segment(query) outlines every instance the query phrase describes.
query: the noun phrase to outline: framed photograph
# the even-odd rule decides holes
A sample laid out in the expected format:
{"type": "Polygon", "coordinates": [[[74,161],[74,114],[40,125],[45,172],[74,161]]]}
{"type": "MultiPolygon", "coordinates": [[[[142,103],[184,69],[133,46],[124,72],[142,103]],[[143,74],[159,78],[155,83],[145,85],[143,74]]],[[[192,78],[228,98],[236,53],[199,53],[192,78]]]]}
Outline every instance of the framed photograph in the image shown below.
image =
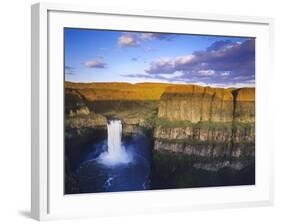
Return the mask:
{"type": "Polygon", "coordinates": [[[39,220],[90,217],[190,210],[197,209],[270,205],[273,200],[273,156],[272,137],[267,130],[271,121],[269,102],[267,95],[272,75],[273,20],[269,18],[178,12],[108,9],[98,9],[94,7],[40,3],[32,6],[32,200],[32,217],[39,220]]]}

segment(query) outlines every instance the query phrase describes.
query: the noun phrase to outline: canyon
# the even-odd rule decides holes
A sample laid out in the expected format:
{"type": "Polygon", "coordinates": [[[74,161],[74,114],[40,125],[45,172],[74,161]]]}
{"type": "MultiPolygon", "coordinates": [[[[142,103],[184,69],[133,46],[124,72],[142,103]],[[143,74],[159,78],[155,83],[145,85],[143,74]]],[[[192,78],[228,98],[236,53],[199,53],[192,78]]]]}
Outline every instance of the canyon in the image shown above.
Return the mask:
{"type": "MultiPolygon", "coordinates": [[[[79,168],[81,162],[90,151],[96,155],[99,151],[99,144],[105,142],[108,134],[108,124],[113,120],[118,120],[122,126],[121,137],[123,142],[129,147],[133,145],[141,151],[148,153],[146,158],[152,157],[150,178],[151,184],[150,189],[159,189],[208,186],[253,184],[255,180],[254,172],[255,166],[255,88],[216,88],[187,84],[143,83],[132,84],[128,83],[77,83],[65,82],[65,146],[66,192],[71,193],[81,192],[78,179],[83,178],[84,172],[89,173],[88,168],[82,169],[80,174],[74,171],[79,168]]],[[[84,179],[79,181],[87,181],[87,175],[84,179]]],[[[82,190],[89,193],[89,189],[82,190]]]]}
{"type": "Polygon", "coordinates": [[[106,129],[107,117],[116,117],[122,120],[124,126],[123,131],[124,135],[140,134],[144,130],[150,129],[153,134],[154,146],[154,151],[167,151],[191,155],[213,157],[228,156],[233,157],[250,156],[254,156],[255,150],[255,88],[227,88],[229,89],[220,88],[204,87],[196,85],[145,83],[140,84],[118,83],[93,83],[87,84],[71,83],[67,82],[65,91],[66,95],[66,113],[68,117],[66,120],[66,126],[80,134],[85,134],[92,129],[106,129]]]}

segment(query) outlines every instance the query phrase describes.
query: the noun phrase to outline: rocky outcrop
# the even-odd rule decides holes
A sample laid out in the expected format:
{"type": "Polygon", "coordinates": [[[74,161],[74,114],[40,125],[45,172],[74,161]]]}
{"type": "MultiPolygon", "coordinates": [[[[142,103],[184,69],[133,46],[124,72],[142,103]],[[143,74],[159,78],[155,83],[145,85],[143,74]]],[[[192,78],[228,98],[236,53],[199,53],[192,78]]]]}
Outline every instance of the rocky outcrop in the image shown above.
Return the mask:
{"type": "Polygon", "coordinates": [[[158,117],[161,118],[173,121],[178,120],[187,120],[196,123],[201,121],[218,122],[232,122],[233,120],[241,122],[253,122],[255,115],[255,89],[253,88],[230,89],[218,88],[204,87],[193,85],[183,85],[181,86],[169,86],[161,96],[158,114],[158,117]]]}
{"type": "Polygon", "coordinates": [[[197,169],[201,169],[203,170],[215,172],[221,169],[226,168],[230,168],[234,170],[241,170],[246,167],[250,165],[252,161],[230,161],[226,160],[226,161],[217,162],[201,163],[197,163],[193,164],[193,167],[197,169]]]}
{"type": "Polygon", "coordinates": [[[209,157],[215,157],[228,156],[232,157],[255,156],[255,88],[250,88],[230,89],[203,87],[192,85],[182,85],[181,88],[172,86],[168,87],[161,97],[158,113],[158,118],[163,120],[154,130],[154,138],[155,140],[154,149],[159,152],[164,151],[183,153],[189,155],[209,157]],[[188,125],[180,125],[180,122],[184,122],[188,125]],[[186,123],[187,121],[191,124],[186,123]]]}
{"type": "Polygon", "coordinates": [[[212,124],[212,126],[207,124],[203,125],[192,125],[184,127],[171,127],[173,128],[167,127],[159,126],[154,129],[154,138],[156,139],[179,140],[181,141],[186,140],[202,141],[225,142],[229,142],[233,140],[235,142],[255,142],[255,127],[253,123],[239,126],[236,125],[236,130],[233,134],[233,124],[220,125],[222,124],[212,124]]]}
{"type": "Polygon", "coordinates": [[[146,134],[144,132],[144,131],[143,127],[138,125],[126,124],[127,125],[123,125],[122,130],[122,136],[126,137],[129,136],[137,136],[146,134]]]}
{"type": "Polygon", "coordinates": [[[227,124],[225,125],[212,123],[211,125],[206,124],[204,125],[192,125],[185,127],[167,127],[159,126],[154,129],[154,149],[159,152],[163,151],[185,153],[183,154],[207,157],[220,157],[225,156],[236,157],[255,156],[255,127],[254,123],[240,125],[233,123],[227,124]]]}
{"type": "MultiPolygon", "coordinates": [[[[88,114],[79,113],[81,114],[75,113],[70,113],[69,117],[65,120],[66,130],[67,130],[65,133],[67,138],[69,130],[72,130],[72,135],[75,135],[81,137],[86,137],[90,135],[95,132],[100,131],[103,133],[107,131],[107,126],[108,118],[100,114],[96,114],[92,112],[88,114]]],[[[125,119],[121,119],[123,128],[122,129],[123,135],[125,136],[142,135],[144,134],[144,130],[145,128],[149,128],[147,123],[145,122],[143,118],[123,118],[125,119]]]]}
{"type": "Polygon", "coordinates": [[[88,107],[84,106],[81,107],[76,109],[75,110],[71,109],[70,110],[69,116],[74,117],[72,116],[81,115],[89,115],[90,113],[90,109],[89,111],[88,107]]]}
{"type": "Polygon", "coordinates": [[[237,143],[233,145],[229,142],[224,142],[190,141],[179,141],[163,139],[155,139],[154,146],[154,150],[161,152],[166,152],[181,153],[192,156],[209,157],[207,158],[220,157],[236,157],[234,158],[244,157],[255,156],[255,147],[254,143],[237,143]]]}
{"type": "Polygon", "coordinates": [[[234,121],[239,122],[249,123],[250,122],[255,122],[255,89],[253,88],[243,88],[241,89],[235,90],[234,89],[233,94],[235,97],[234,106],[235,104],[234,117],[234,121]]]}
{"type": "Polygon", "coordinates": [[[65,122],[66,127],[73,128],[93,128],[97,127],[102,126],[106,127],[107,121],[106,117],[103,116],[98,114],[91,114],[91,116],[70,116],[65,122]]]}

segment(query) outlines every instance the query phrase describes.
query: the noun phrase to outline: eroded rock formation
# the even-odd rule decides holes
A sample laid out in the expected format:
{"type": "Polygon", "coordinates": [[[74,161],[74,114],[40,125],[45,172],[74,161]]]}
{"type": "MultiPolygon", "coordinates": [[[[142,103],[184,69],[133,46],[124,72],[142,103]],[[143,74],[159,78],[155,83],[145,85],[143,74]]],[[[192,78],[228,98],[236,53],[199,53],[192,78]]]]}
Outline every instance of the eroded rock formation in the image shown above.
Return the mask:
{"type": "Polygon", "coordinates": [[[168,86],[166,90],[161,96],[159,108],[158,117],[172,121],[177,120],[187,120],[196,123],[201,121],[216,122],[231,122],[234,120],[240,122],[254,122],[255,114],[255,89],[253,88],[230,89],[218,88],[204,87],[193,85],[185,85],[179,86],[168,86]]]}
{"type": "Polygon", "coordinates": [[[158,113],[159,119],[165,120],[170,122],[172,127],[163,125],[157,126],[154,131],[154,138],[155,140],[154,149],[158,151],[163,151],[178,152],[190,155],[211,157],[216,156],[229,156],[233,157],[250,156],[254,156],[255,152],[255,88],[250,88],[230,89],[203,87],[192,85],[184,85],[180,86],[173,86],[167,87],[166,91],[161,96],[158,113]],[[180,121],[184,122],[189,121],[190,125],[180,125],[180,121]]]}
{"type": "Polygon", "coordinates": [[[232,88],[225,89],[221,88],[204,87],[196,85],[187,85],[152,83],[128,84],[130,83],[91,83],[85,84],[67,82],[65,93],[65,110],[67,115],[66,124],[67,129],[71,130],[71,134],[76,133],[80,136],[97,132],[96,129],[106,130],[107,118],[113,116],[121,120],[123,125],[123,136],[132,135],[141,133],[143,129],[149,129],[153,132],[154,148],[157,152],[165,151],[183,153],[190,155],[212,157],[229,156],[233,157],[248,156],[253,156],[255,152],[255,88],[240,88],[236,89],[232,88]]]}

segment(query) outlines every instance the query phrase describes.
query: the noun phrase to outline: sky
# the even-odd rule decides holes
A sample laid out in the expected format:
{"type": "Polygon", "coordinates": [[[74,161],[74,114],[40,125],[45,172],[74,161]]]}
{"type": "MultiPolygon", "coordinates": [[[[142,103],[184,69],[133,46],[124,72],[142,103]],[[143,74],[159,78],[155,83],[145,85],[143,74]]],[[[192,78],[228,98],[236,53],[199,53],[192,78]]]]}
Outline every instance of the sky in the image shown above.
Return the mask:
{"type": "Polygon", "coordinates": [[[71,28],[64,28],[65,70],[65,80],[75,82],[128,82],[133,83],[146,82],[187,83],[197,84],[205,86],[230,87],[243,87],[255,85],[255,39],[247,37],[237,37],[179,34],[117,31],[71,28]]]}

